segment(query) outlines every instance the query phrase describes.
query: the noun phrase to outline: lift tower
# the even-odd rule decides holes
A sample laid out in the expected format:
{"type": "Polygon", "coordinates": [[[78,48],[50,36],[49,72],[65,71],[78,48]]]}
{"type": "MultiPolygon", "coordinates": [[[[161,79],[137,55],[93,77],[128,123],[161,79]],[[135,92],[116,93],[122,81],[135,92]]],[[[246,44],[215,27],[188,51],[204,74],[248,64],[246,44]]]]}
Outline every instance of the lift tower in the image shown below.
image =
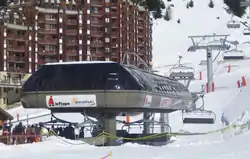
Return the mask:
{"type": "Polygon", "coordinates": [[[218,35],[214,34],[212,35],[208,35],[192,36],[188,36],[188,38],[190,38],[193,44],[193,45],[188,48],[189,53],[190,52],[194,52],[197,50],[206,50],[207,54],[207,78],[208,88],[208,92],[210,92],[212,91],[213,75],[213,66],[212,51],[215,50],[221,51],[224,50],[228,50],[230,47],[231,46],[226,44],[227,38],[230,35],[218,35]],[[218,39],[216,41],[216,38],[220,38],[218,39]]]}

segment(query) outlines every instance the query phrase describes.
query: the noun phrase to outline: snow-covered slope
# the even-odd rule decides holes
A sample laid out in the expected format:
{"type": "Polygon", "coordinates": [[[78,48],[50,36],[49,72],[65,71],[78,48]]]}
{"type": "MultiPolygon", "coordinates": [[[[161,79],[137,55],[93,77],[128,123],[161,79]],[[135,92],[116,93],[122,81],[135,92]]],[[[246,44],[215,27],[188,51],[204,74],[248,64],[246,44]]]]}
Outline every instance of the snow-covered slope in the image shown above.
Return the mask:
{"type": "MultiPolygon", "coordinates": [[[[1,157],[10,158],[18,158],[22,157],[31,158],[70,158],[101,158],[111,151],[113,152],[113,159],[120,158],[118,159],[133,157],[133,158],[156,159],[171,158],[175,159],[180,158],[185,158],[187,155],[195,159],[201,158],[208,159],[214,158],[221,159],[245,159],[249,158],[250,150],[249,144],[244,144],[250,142],[250,134],[246,132],[249,130],[245,129],[243,135],[237,136],[242,130],[238,128],[222,133],[217,133],[200,136],[185,136],[181,137],[177,136],[175,142],[164,147],[153,147],[133,145],[129,144],[119,147],[115,147],[98,148],[86,145],[77,145],[67,144],[56,138],[51,138],[46,142],[33,145],[29,145],[10,147],[5,147],[1,145],[0,151],[4,151],[1,157]],[[15,153],[12,153],[14,149],[15,153]]],[[[221,34],[230,34],[227,40],[238,40],[240,43],[237,49],[241,49],[248,55],[250,51],[249,44],[243,44],[243,42],[248,41],[249,37],[242,35],[243,26],[239,29],[228,29],[226,26],[231,17],[223,10],[224,5],[222,0],[214,0],[215,7],[212,9],[208,7],[209,0],[194,0],[194,8],[186,9],[186,0],[174,0],[165,3],[174,4],[172,11],[172,21],[168,22],[162,19],[154,21],[153,30],[153,63],[155,67],[176,63],[178,54],[183,55],[183,62],[188,63],[196,69],[196,77],[199,77],[200,70],[203,75],[203,80],[193,80],[190,86],[190,91],[201,91],[201,85],[206,83],[206,66],[198,66],[201,60],[205,60],[206,56],[205,51],[187,52],[188,47],[191,45],[191,40],[187,38],[190,35],[221,34]],[[181,21],[180,25],[176,22],[179,17],[181,21]]],[[[250,79],[250,60],[214,63],[214,72],[215,92],[211,93],[205,95],[205,108],[214,111],[217,116],[216,124],[210,125],[204,125],[182,124],[180,112],[170,113],[170,124],[175,132],[181,129],[191,132],[205,132],[222,128],[220,117],[223,111],[231,123],[243,124],[249,121],[248,111],[250,108],[248,96],[250,92],[250,88],[249,84],[240,92],[235,83],[244,76],[249,83],[250,79]],[[233,66],[230,73],[227,73],[227,67],[229,63],[233,66]]],[[[35,116],[44,113],[49,113],[45,110],[36,110],[30,111],[20,107],[10,111],[15,117],[17,113],[21,116],[31,115],[35,116]]],[[[158,68],[158,70],[164,73],[168,72],[168,68],[158,68]]],[[[48,120],[40,118],[38,120],[48,120]]],[[[206,38],[204,42],[208,42],[206,38]]]]}

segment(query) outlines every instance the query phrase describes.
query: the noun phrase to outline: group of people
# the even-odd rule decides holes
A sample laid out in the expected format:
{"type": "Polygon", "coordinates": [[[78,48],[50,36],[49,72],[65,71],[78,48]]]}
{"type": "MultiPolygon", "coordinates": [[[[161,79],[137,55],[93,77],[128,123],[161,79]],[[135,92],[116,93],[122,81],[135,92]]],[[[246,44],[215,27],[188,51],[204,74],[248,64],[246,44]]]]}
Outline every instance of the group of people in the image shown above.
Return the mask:
{"type": "Polygon", "coordinates": [[[22,122],[20,122],[20,123],[14,126],[12,124],[8,124],[6,123],[2,126],[0,126],[0,142],[10,145],[19,144],[30,143],[42,141],[47,134],[48,136],[48,129],[44,127],[40,124],[41,125],[37,124],[32,125],[24,126],[22,122]]]}

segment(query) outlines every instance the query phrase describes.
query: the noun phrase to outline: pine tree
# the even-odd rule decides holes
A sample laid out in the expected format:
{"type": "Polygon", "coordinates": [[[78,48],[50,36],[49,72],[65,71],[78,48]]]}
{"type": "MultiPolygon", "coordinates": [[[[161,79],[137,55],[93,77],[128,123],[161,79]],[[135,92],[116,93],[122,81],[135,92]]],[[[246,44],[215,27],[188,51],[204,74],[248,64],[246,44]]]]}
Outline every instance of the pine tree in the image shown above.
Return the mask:
{"type": "Polygon", "coordinates": [[[242,17],[246,12],[246,8],[248,7],[241,7],[240,4],[241,1],[239,0],[224,0],[224,2],[228,7],[227,9],[234,15],[240,17],[242,17]]]}
{"type": "Polygon", "coordinates": [[[194,3],[193,0],[190,0],[189,5],[192,9],[194,7],[194,3]]]}
{"type": "Polygon", "coordinates": [[[169,8],[166,8],[166,10],[165,14],[163,18],[167,21],[171,20],[171,7],[167,7],[169,8]]]}
{"type": "Polygon", "coordinates": [[[214,4],[212,0],[210,0],[209,4],[208,5],[210,8],[214,8],[214,4]]]}
{"type": "Polygon", "coordinates": [[[189,9],[189,3],[187,3],[186,8],[189,9]]]}
{"type": "Polygon", "coordinates": [[[181,22],[179,18],[177,21],[177,23],[180,23],[181,22]]]}

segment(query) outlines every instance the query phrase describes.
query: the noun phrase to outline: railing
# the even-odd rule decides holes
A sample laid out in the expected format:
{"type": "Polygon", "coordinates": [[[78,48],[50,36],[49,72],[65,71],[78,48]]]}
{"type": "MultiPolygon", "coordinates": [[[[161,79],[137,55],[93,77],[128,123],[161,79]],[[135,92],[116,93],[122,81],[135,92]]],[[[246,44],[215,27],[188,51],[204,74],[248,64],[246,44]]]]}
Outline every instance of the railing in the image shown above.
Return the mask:
{"type": "Polygon", "coordinates": [[[103,32],[97,31],[91,31],[91,35],[99,36],[99,37],[103,36],[103,32]]]}
{"type": "Polygon", "coordinates": [[[66,34],[77,34],[78,30],[76,29],[67,29],[66,32],[66,34]]]}
{"type": "Polygon", "coordinates": [[[67,24],[72,25],[77,25],[77,20],[73,19],[68,19],[67,24]]]}
{"type": "Polygon", "coordinates": [[[43,55],[55,55],[59,52],[56,50],[38,50],[38,54],[43,55]]]}
{"type": "Polygon", "coordinates": [[[76,50],[67,50],[65,51],[66,55],[70,55],[75,56],[78,54],[76,50]]]}
{"type": "Polygon", "coordinates": [[[103,6],[104,5],[103,1],[95,0],[94,1],[92,0],[91,3],[92,6],[103,6]]]}
{"type": "Polygon", "coordinates": [[[100,20],[92,20],[91,23],[92,26],[103,26],[104,24],[104,22],[100,20]]]}
{"type": "Polygon", "coordinates": [[[56,34],[58,30],[56,29],[41,29],[37,31],[40,33],[44,33],[42,34],[46,33],[45,34],[47,33],[52,34],[56,34]]]}
{"type": "Polygon", "coordinates": [[[26,41],[25,35],[20,36],[20,35],[11,34],[7,34],[7,39],[16,40],[21,41],[19,40],[23,41],[26,41]]]}
{"type": "Polygon", "coordinates": [[[26,61],[25,57],[11,56],[9,56],[8,55],[7,60],[12,61],[18,61],[25,62],[26,61]]]}
{"type": "Polygon", "coordinates": [[[10,45],[7,45],[7,51],[20,52],[25,52],[25,47],[23,46],[20,47],[18,46],[15,47],[10,45]]]}
{"type": "Polygon", "coordinates": [[[56,39],[38,39],[38,43],[41,44],[57,44],[58,40],[56,39]]]}
{"type": "Polygon", "coordinates": [[[105,44],[101,41],[92,41],[91,44],[91,46],[97,47],[101,47],[105,44]]]}

